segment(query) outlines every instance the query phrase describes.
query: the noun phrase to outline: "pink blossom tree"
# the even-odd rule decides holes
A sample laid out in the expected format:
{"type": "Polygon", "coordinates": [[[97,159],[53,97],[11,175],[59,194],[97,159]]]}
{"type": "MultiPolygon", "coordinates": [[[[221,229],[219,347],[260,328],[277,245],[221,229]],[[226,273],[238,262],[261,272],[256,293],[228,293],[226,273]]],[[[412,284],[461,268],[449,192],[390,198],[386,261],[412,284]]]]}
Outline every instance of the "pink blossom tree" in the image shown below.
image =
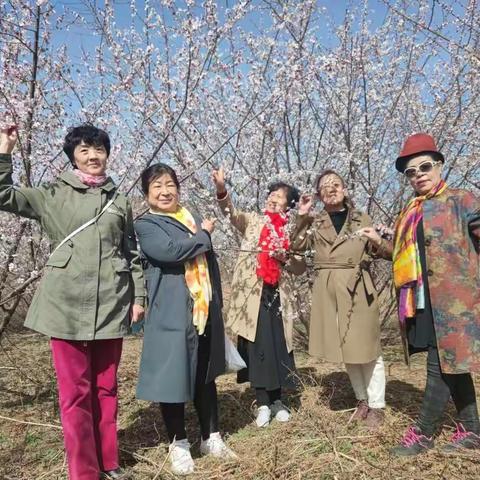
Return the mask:
{"type": "MultiPolygon", "coordinates": [[[[212,168],[222,164],[227,171],[229,188],[239,208],[261,210],[267,184],[273,179],[286,180],[309,192],[319,171],[329,166],[345,176],[356,204],[380,223],[390,223],[409,193],[392,165],[405,137],[415,131],[428,131],[435,136],[448,161],[446,175],[452,185],[476,189],[479,184],[479,141],[477,133],[480,114],[479,48],[480,14],[475,2],[405,0],[347,2],[342,21],[335,20],[330,10],[314,0],[243,0],[225,4],[214,1],[147,1],[120,5],[110,0],[100,3],[89,0],[70,6],[41,1],[12,0],[0,3],[0,122],[20,125],[20,145],[13,158],[17,183],[34,186],[54,179],[67,165],[60,146],[67,127],[88,120],[108,130],[114,144],[109,165],[111,174],[142,211],[141,196],[135,180],[148,162],[164,160],[176,168],[183,179],[182,200],[203,214],[211,214],[215,199],[210,177],[212,168]]],[[[38,225],[1,213],[0,278],[1,333],[14,313],[28,304],[49,248],[38,225]]],[[[222,219],[215,240],[226,270],[230,271],[239,242],[227,219],[222,219]]],[[[387,293],[390,278],[388,266],[378,270],[379,289],[387,293]]],[[[385,315],[392,309],[391,295],[385,295],[385,315]]],[[[305,320],[307,311],[299,298],[299,311],[305,320]]]]}

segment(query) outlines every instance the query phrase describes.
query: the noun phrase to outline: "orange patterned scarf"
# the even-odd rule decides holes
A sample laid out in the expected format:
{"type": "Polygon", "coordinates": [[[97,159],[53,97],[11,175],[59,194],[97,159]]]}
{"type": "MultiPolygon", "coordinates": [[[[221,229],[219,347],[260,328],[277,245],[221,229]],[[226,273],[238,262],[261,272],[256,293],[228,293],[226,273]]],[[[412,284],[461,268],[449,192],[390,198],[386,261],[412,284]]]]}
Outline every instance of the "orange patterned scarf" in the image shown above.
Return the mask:
{"type": "MultiPolygon", "coordinates": [[[[193,323],[197,330],[199,335],[204,334],[209,312],[209,304],[212,298],[212,290],[207,260],[203,253],[190,260],[185,263],[185,280],[191,296],[194,301],[193,312],[193,323]]],[[[197,226],[193,215],[185,208],[180,206],[175,213],[163,213],[163,215],[173,218],[182,224],[195,234],[197,231],[197,226]]]]}

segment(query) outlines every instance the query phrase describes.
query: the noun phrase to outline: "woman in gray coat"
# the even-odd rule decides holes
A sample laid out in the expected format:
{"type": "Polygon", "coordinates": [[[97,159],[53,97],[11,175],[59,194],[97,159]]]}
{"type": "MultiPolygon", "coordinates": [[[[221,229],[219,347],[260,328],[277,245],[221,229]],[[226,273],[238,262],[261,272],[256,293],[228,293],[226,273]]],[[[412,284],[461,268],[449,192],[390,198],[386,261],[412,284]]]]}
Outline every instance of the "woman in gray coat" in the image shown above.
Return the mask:
{"type": "Polygon", "coordinates": [[[215,378],[225,372],[224,330],[222,314],[222,299],[219,269],[212,248],[210,235],[214,229],[214,220],[200,220],[179,204],[179,184],[175,171],[167,165],[161,163],[148,167],[142,174],[142,186],[150,211],[136,222],[135,227],[145,261],[145,276],[147,284],[148,306],[145,325],[144,340],[137,392],[138,398],[160,403],[162,413],[170,441],[169,454],[173,473],[181,474],[193,473],[194,466],[185,430],[184,403],[193,400],[198,414],[202,438],[200,450],[202,454],[209,454],[222,458],[234,457],[233,453],[224,443],[218,431],[217,396],[215,378]]]}

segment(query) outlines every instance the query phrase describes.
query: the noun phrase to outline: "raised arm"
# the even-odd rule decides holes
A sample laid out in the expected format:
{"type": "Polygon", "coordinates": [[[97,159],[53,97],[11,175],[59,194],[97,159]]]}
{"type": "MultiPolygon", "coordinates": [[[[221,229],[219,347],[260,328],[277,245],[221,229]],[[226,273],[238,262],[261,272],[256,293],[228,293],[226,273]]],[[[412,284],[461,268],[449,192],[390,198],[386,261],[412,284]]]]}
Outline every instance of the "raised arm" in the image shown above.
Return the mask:
{"type": "Polygon", "coordinates": [[[39,220],[44,210],[45,198],[45,190],[42,188],[33,188],[15,187],[13,183],[12,174],[13,170],[12,163],[12,152],[17,141],[17,131],[15,126],[0,130],[0,210],[6,211],[12,213],[25,217],[39,220]]]}
{"type": "Polygon", "coordinates": [[[235,209],[231,199],[231,198],[226,189],[225,182],[225,174],[222,166],[218,170],[214,170],[212,174],[212,178],[216,188],[217,200],[223,214],[229,218],[233,226],[243,235],[245,232],[250,220],[250,214],[235,209]]]}
{"type": "Polygon", "coordinates": [[[290,237],[290,250],[293,252],[303,252],[308,249],[312,248],[312,244],[311,235],[308,233],[315,218],[310,214],[313,204],[313,199],[311,195],[302,195],[300,198],[299,207],[294,229],[290,237]]]}
{"type": "Polygon", "coordinates": [[[211,250],[212,246],[210,236],[204,229],[191,236],[181,239],[173,238],[157,223],[145,218],[141,218],[135,222],[135,230],[137,234],[142,252],[153,265],[164,264],[182,264],[189,260],[194,258],[200,254],[211,250]]]}

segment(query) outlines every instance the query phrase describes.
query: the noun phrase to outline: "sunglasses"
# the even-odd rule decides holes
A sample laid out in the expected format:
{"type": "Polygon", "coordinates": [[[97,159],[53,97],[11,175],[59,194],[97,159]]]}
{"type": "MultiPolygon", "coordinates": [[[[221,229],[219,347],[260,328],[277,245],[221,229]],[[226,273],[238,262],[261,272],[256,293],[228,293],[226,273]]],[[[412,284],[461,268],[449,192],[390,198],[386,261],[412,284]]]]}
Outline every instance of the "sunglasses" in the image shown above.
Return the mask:
{"type": "Polygon", "coordinates": [[[432,171],[433,167],[439,163],[438,161],[426,160],[428,161],[423,162],[417,166],[413,167],[406,168],[403,173],[407,179],[412,179],[416,177],[418,172],[423,173],[427,173],[431,171],[432,171]]]}

